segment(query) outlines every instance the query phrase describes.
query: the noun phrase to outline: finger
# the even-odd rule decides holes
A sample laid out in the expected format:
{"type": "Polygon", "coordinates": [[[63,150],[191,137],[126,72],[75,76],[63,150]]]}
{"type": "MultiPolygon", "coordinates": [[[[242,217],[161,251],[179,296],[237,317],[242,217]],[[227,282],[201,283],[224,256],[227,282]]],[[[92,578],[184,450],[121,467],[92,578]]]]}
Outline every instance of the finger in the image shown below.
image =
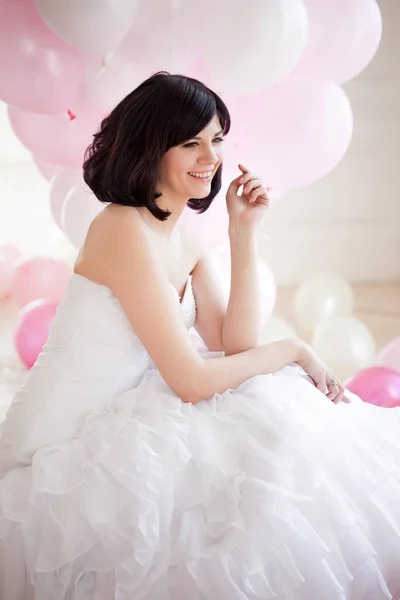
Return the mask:
{"type": "Polygon", "coordinates": [[[243,172],[241,173],[245,173],[249,172],[249,169],[245,166],[242,164],[238,164],[238,168],[243,172]]]}
{"type": "Polygon", "coordinates": [[[325,395],[327,394],[329,390],[327,389],[325,377],[323,374],[319,379],[315,381],[316,385],[317,388],[325,395]]]}
{"type": "Polygon", "coordinates": [[[262,187],[261,181],[259,179],[255,178],[251,180],[244,186],[243,191],[244,194],[248,194],[253,190],[257,188],[262,187]]]}
{"type": "Polygon", "coordinates": [[[343,392],[341,400],[341,401],[345,403],[352,403],[352,399],[350,394],[348,394],[348,391],[342,384],[343,392]]]}
{"type": "Polygon", "coordinates": [[[268,208],[269,206],[269,199],[264,189],[261,185],[260,187],[252,191],[249,198],[249,202],[255,204],[253,203],[262,204],[268,208]]]}
{"type": "Polygon", "coordinates": [[[227,193],[238,193],[238,191],[242,184],[240,182],[240,176],[239,176],[231,182],[228,188],[227,193]]]}
{"type": "Polygon", "coordinates": [[[342,400],[343,394],[342,392],[338,392],[334,398],[333,401],[336,405],[337,404],[342,400]]]}
{"type": "Polygon", "coordinates": [[[327,374],[326,381],[326,385],[328,390],[327,397],[334,402],[339,392],[339,387],[337,382],[332,382],[333,377],[329,374],[327,374]]]}
{"type": "MultiPolygon", "coordinates": [[[[246,170],[246,175],[242,175],[244,174],[242,173],[236,177],[231,182],[230,187],[234,188],[234,191],[237,191],[243,183],[241,180],[242,180],[242,177],[246,177],[246,181],[244,183],[246,183],[249,179],[248,174],[251,178],[251,174],[246,170]]],[[[239,165],[243,167],[242,171],[245,167],[243,165],[239,165]]]]}
{"type": "Polygon", "coordinates": [[[341,402],[344,396],[345,392],[344,385],[339,382],[338,381],[339,391],[337,398],[336,397],[337,403],[341,402]]]}
{"type": "Polygon", "coordinates": [[[239,182],[240,184],[245,186],[250,182],[254,181],[258,181],[261,186],[261,182],[259,179],[256,174],[248,172],[248,173],[239,177],[239,182]]]}
{"type": "MultiPolygon", "coordinates": [[[[334,388],[333,390],[330,390],[326,395],[329,400],[333,401],[337,394],[337,392],[334,388]]],[[[328,390],[330,389],[328,386],[328,390]]]]}
{"type": "Polygon", "coordinates": [[[342,398],[344,393],[344,389],[342,384],[338,381],[329,373],[327,381],[327,385],[329,392],[327,396],[330,400],[336,404],[340,402],[342,398]]]}
{"type": "Polygon", "coordinates": [[[332,375],[328,374],[326,378],[326,387],[328,388],[328,392],[326,396],[330,400],[336,404],[336,399],[338,395],[339,391],[339,386],[336,382],[332,384],[332,379],[333,379],[332,375]]]}

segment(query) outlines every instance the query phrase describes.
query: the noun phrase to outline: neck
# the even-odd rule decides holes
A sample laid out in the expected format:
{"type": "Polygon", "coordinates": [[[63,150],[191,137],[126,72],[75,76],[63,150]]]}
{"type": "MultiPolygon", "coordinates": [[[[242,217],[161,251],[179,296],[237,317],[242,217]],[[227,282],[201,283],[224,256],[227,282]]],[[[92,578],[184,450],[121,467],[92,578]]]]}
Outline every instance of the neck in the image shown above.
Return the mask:
{"type": "Polygon", "coordinates": [[[188,200],[178,201],[169,201],[163,196],[157,199],[157,204],[161,209],[170,211],[171,214],[166,221],[161,221],[152,215],[152,213],[145,207],[137,207],[137,210],[143,219],[148,225],[152,229],[158,234],[168,239],[170,238],[185,207],[188,200]]]}

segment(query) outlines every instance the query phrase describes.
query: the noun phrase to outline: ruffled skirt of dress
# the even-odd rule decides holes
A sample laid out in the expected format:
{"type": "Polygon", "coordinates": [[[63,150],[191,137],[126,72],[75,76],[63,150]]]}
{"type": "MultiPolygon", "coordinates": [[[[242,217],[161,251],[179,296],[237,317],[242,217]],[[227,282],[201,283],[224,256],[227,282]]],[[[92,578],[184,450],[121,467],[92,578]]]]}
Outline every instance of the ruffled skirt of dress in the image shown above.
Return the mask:
{"type": "Polygon", "coordinates": [[[11,471],[0,482],[0,597],[4,600],[377,600],[400,598],[400,409],[386,409],[364,404],[356,398],[353,404],[334,405],[289,366],[276,374],[253,377],[237,388],[194,405],[184,403],[172,393],[155,369],[147,371],[139,386],[112,400],[107,411],[92,412],[75,438],[67,443],[52,444],[36,451],[29,466],[11,471]]]}

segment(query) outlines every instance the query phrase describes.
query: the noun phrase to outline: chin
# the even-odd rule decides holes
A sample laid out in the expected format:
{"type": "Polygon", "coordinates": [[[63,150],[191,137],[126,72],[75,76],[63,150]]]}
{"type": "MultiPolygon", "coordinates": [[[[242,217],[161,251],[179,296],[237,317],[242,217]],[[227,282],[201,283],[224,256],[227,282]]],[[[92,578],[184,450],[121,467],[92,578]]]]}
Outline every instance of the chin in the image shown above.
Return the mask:
{"type": "Polygon", "coordinates": [[[211,192],[212,182],[209,182],[208,184],[203,187],[203,186],[200,187],[196,185],[190,187],[190,193],[194,194],[196,197],[201,198],[206,197],[211,192]]]}
{"type": "Polygon", "coordinates": [[[200,199],[204,198],[208,196],[211,190],[210,188],[207,192],[207,190],[203,190],[199,191],[200,190],[193,191],[192,189],[191,193],[191,197],[193,198],[200,199]]]}

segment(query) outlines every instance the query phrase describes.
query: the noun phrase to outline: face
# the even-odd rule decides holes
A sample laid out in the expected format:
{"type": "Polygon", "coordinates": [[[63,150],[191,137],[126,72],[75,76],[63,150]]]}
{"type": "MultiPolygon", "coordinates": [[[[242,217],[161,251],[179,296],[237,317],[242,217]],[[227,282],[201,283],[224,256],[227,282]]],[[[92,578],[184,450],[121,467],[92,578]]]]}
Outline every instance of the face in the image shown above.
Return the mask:
{"type": "Polygon", "coordinates": [[[178,146],[169,149],[162,158],[160,170],[160,175],[157,188],[166,196],[170,194],[175,197],[180,197],[186,201],[190,198],[202,199],[208,196],[211,190],[211,182],[223,159],[223,136],[222,127],[216,114],[213,119],[207,127],[193,138],[184,142],[178,146]]]}

